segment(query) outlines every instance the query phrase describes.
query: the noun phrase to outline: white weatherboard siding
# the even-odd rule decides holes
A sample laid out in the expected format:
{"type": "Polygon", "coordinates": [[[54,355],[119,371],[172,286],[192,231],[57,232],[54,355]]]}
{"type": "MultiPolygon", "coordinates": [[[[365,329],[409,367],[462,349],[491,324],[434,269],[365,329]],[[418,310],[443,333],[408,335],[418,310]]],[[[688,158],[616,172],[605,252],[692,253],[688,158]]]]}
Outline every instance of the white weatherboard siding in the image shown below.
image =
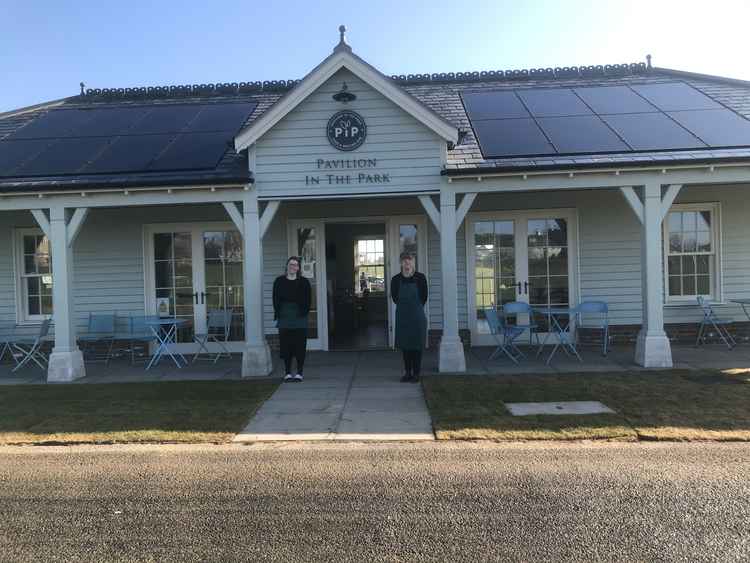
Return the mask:
{"type": "Polygon", "coordinates": [[[441,154],[445,142],[411,116],[348,71],[342,69],[286,116],[257,142],[254,173],[260,197],[300,196],[318,194],[372,193],[437,190],[440,184],[441,154]],[[351,152],[340,151],[331,146],[326,137],[326,126],[332,115],[339,110],[349,110],[359,113],[365,120],[367,127],[367,137],[363,146],[351,152]],[[377,159],[377,167],[358,169],[317,169],[317,160],[377,159]],[[361,184],[356,181],[359,173],[370,174],[389,174],[390,182],[379,184],[361,184]],[[340,90],[344,81],[358,99],[346,104],[336,102],[330,97],[340,90]],[[327,175],[350,175],[353,183],[328,185],[327,175]],[[319,185],[305,185],[306,176],[320,177],[319,185]]]}

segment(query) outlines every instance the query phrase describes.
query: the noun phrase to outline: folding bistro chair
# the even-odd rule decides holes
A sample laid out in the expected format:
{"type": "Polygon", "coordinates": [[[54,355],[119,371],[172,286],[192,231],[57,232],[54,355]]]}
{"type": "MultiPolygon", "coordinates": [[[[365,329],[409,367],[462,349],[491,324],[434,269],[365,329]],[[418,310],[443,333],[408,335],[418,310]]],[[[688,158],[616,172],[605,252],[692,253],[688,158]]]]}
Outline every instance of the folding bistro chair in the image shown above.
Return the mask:
{"type": "Polygon", "coordinates": [[[497,312],[494,308],[486,308],[485,314],[491,333],[494,337],[498,346],[488,359],[492,360],[502,353],[503,353],[517,365],[519,358],[525,357],[514,341],[525,331],[525,329],[506,324],[504,317],[497,312]]]}
{"type": "Polygon", "coordinates": [[[135,365],[135,350],[136,344],[142,344],[146,346],[146,356],[148,356],[148,346],[157,340],[156,336],[148,323],[149,320],[155,318],[154,316],[132,315],[129,318],[129,331],[126,338],[129,342],[129,348],[131,359],[131,365],[135,365]]]}
{"type": "Polygon", "coordinates": [[[518,301],[505,303],[502,307],[503,315],[505,323],[507,324],[508,317],[515,315],[517,319],[519,314],[524,314],[528,315],[529,322],[526,324],[521,324],[517,321],[513,326],[517,327],[529,332],[529,345],[533,344],[533,337],[536,336],[536,343],[538,347],[540,345],[540,341],[538,333],[538,325],[534,323],[533,316],[534,312],[530,304],[518,301]]]}
{"type": "Polygon", "coordinates": [[[81,345],[81,350],[85,357],[89,356],[88,361],[103,361],[107,366],[112,356],[112,350],[114,345],[116,317],[115,314],[97,314],[89,313],[87,333],[81,335],[78,339],[81,345]],[[106,350],[102,357],[97,358],[95,345],[102,344],[106,350]]]}
{"type": "Polygon", "coordinates": [[[1,363],[6,354],[9,354],[14,363],[18,363],[16,356],[13,351],[13,345],[15,328],[14,324],[8,328],[4,335],[0,335],[0,361],[1,363]]]}
{"type": "Polygon", "coordinates": [[[576,326],[576,330],[583,328],[595,328],[602,330],[602,355],[607,357],[609,337],[608,314],[608,303],[601,301],[585,301],[580,303],[576,309],[576,315],[577,319],[576,326]],[[585,323],[581,317],[582,314],[591,315],[599,315],[599,317],[592,319],[587,319],[585,323]]]}
{"type": "Polygon", "coordinates": [[[722,319],[716,316],[710,303],[701,296],[697,296],[697,301],[703,312],[703,318],[699,326],[698,335],[696,341],[696,346],[706,343],[706,337],[705,330],[708,325],[712,326],[724,343],[730,350],[737,344],[736,341],[729,331],[727,327],[734,322],[728,319],[722,319]]]}
{"type": "Polygon", "coordinates": [[[233,314],[233,310],[213,309],[209,311],[208,317],[207,330],[205,334],[195,334],[194,341],[199,347],[192,360],[193,364],[197,359],[203,350],[215,364],[221,357],[232,357],[226,345],[229,338],[233,314]],[[207,345],[209,341],[215,343],[219,346],[220,350],[211,358],[207,345]]]}
{"type": "Polygon", "coordinates": [[[47,363],[47,359],[41,350],[41,348],[49,332],[49,328],[52,322],[52,319],[46,319],[41,323],[38,335],[34,338],[14,338],[13,343],[13,348],[19,352],[21,357],[14,369],[12,371],[16,371],[31,361],[35,363],[42,369],[46,369],[47,363]]]}

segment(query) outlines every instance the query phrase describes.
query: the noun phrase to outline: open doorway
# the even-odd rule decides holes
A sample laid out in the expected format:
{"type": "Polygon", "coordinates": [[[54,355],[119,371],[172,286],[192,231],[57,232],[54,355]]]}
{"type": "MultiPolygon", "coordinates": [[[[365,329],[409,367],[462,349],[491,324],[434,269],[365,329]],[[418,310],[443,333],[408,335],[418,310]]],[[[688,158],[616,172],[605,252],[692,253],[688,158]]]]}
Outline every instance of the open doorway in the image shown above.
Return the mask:
{"type": "Polygon", "coordinates": [[[328,308],[329,350],[353,350],[386,348],[388,344],[388,328],[386,230],[385,223],[330,223],[325,225],[326,255],[326,285],[328,308]]]}

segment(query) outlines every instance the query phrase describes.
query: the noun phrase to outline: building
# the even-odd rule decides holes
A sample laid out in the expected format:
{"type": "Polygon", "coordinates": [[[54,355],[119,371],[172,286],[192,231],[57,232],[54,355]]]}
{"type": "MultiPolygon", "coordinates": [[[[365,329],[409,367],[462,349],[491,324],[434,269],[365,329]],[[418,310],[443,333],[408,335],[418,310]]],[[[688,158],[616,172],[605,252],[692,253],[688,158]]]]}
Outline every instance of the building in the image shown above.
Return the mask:
{"type": "Polygon", "coordinates": [[[43,318],[53,315],[55,331],[48,380],[66,381],[81,377],[86,370],[76,340],[92,312],[116,312],[119,318],[159,312],[192,320],[192,327],[179,331],[178,348],[191,350],[193,330],[205,325],[209,309],[233,308],[232,349],[242,353],[245,377],[270,373],[275,331],[270,291],[289,255],[300,255],[315,292],[309,346],[318,349],[390,345],[393,310],[387,298],[387,281],[398,268],[398,253],[411,250],[431,283],[428,310],[430,345],[438,347],[440,371],[465,371],[464,346],[490,343],[483,309],[513,300],[562,305],[593,299],[608,301],[613,335],[637,342],[634,361],[643,366],[671,366],[670,340],[693,330],[701,315],[694,301],[701,294],[720,304],[721,313],[739,322],[747,320],[731,299],[750,298],[750,202],[750,83],[636,64],[433,75],[385,76],[351,51],[343,32],[333,52],[300,81],[81,91],[81,95],[0,115],[0,321],[33,333],[43,318]]]}

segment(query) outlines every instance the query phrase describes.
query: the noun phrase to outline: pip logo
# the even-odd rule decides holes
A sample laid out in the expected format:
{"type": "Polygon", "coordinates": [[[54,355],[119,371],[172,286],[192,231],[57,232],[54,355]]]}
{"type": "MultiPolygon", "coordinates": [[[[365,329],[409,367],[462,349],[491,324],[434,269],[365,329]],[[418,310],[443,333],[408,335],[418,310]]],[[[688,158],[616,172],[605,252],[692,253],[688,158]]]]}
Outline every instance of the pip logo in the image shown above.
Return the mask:
{"type": "Polygon", "coordinates": [[[340,111],[335,114],[329,119],[327,127],[327,136],[331,145],[337,149],[343,151],[351,151],[356,149],[362,145],[366,139],[367,129],[364,119],[358,113],[351,111],[340,111]]]}

